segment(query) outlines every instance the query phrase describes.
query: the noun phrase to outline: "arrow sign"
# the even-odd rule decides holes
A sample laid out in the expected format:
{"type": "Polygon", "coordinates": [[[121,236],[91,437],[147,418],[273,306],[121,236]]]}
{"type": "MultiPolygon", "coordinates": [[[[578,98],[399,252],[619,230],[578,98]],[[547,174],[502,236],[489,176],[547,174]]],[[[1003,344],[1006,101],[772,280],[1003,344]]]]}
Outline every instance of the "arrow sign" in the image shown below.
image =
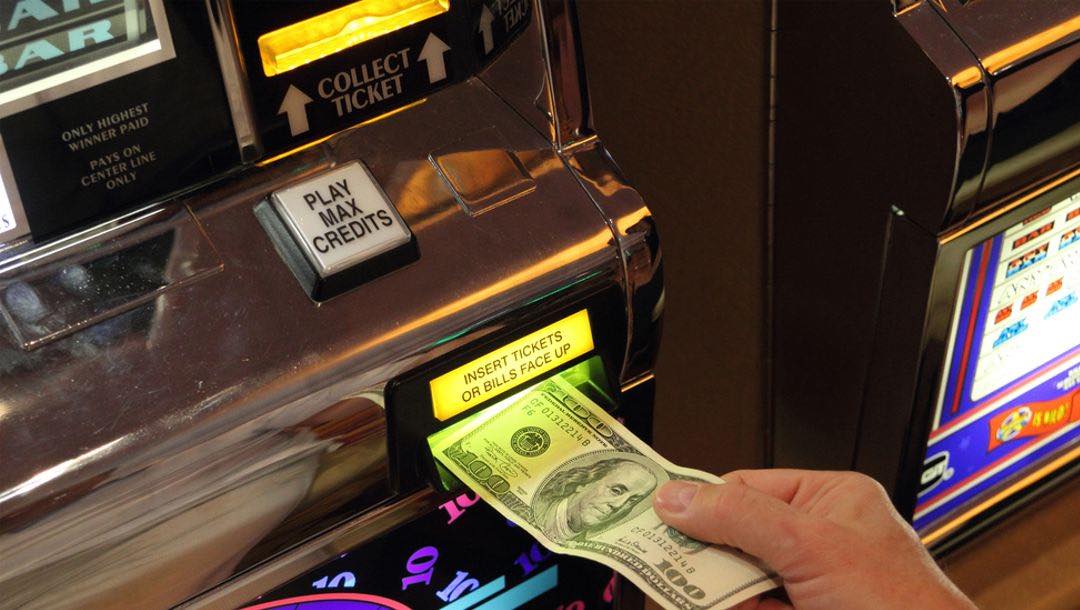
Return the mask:
{"type": "Polygon", "coordinates": [[[425,42],[419,54],[418,59],[425,62],[428,73],[429,83],[434,83],[445,79],[447,75],[446,70],[444,54],[451,49],[449,46],[431,32],[425,42]]]}
{"type": "Polygon", "coordinates": [[[483,47],[485,55],[490,53],[494,47],[492,29],[492,24],[494,17],[487,5],[483,5],[479,23],[479,31],[483,38],[483,47]]]}
{"type": "Polygon", "coordinates": [[[291,136],[295,136],[309,131],[308,113],[307,115],[306,105],[314,101],[308,96],[295,86],[290,84],[277,114],[287,114],[291,136]]]}

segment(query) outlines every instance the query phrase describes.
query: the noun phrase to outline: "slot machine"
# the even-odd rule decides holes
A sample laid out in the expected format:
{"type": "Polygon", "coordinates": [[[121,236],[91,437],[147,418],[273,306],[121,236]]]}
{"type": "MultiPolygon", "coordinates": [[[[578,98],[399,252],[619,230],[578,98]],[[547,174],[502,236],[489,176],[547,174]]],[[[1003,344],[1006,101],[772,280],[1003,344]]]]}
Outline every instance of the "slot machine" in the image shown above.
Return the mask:
{"type": "Polygon", "coordinates": [[[879,479],[934,553],[946,554],[1050,489],[1075,480],[1080,449],[1080,189],[1080,7],[1074,2],[1015,3],[1004,1],[915,1],[845,4],[781,2],[779,6],[775,234],[775,340],[773,457],[776,463],[859,469],[879,479]]]}
{"type": "Polygon", "coordinates": [[[640,196],[627,184],[591,126],[574,6],[570,0],[351,0],[257,2],[246,0],[3,0],[0,4],[0,576],[0,607],[9,608],[550,608],[634,608],[641,596],[598,565],[549,553],[434,467],[429,437],[548,378],[560,375],[647,439],[651,422],[654,360],[662,311],[661,258],[654,221],[640,196]]]}

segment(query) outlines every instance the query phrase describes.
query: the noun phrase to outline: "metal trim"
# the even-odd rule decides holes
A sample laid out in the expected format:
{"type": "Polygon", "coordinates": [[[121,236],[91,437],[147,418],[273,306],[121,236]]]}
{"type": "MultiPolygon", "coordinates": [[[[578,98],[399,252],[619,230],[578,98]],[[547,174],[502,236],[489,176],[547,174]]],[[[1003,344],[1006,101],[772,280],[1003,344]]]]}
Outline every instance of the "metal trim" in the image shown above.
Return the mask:
{"type": "Polygon", "coordinates": [[[946,233],[939,238],[939,243],[943,245],[963,236],[1025,204],[1029,201],[1075,178],[1080,176],[1080,166],[1077,166],[1004,205],[997,207],[991,212],[963,226],[946,233]]]}
{"type": "Polygon", "coordinates": [[[580,41],[574,0],[535,0],[535,8],[539,18],[546,73],[545,93],[552,111],[553,135],[552,140],[559,152],[564,152],[586,139],[593,133],[583,65],[581,59],[580,41]]]}
{"type": "Polygon", "coordinates": [[[223,83],[228,101],[242,162],[252,162],[263,154],[263,148],[257,125],[248,82],[247,72],[240,46],[235,21],[235,15],[231,0],[205,0],[212,35],[220,66],[223,83]]]}
{"type": "Polygon", "coordinates": [[[437,496],[432,489],[426,488],[408,496],[397,502],[386,503],[279,556],[267,563],[251,570],[216,588],[179,604],[178,608],[230,609],[238,607],[264,593],[328,561],[350,549],[375,539],[395,528],[436,508],[437,496]]]}

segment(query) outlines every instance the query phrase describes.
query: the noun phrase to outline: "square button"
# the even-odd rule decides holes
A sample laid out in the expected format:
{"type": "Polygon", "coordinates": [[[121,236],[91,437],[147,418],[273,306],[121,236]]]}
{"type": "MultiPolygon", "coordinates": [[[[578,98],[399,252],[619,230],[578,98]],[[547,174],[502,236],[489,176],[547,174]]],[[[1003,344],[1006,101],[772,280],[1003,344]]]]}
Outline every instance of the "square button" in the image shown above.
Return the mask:
{"type": "Polygon", "coordinates": [[[431,154],[430,160],[448,185],[463,208],[472,215],[477,215],[532,192],[537,187],[520,160],[500,133],[493,128],[485,128],[431,154]]]}
{"type": "Polygon", "coordinates": [[[319,276],[325,279],[362,262],[409,243],[412,238],[411,232],[365,166],[358,162],[352,162],[271,194],[271,201],[294,239],[319,276]]]}

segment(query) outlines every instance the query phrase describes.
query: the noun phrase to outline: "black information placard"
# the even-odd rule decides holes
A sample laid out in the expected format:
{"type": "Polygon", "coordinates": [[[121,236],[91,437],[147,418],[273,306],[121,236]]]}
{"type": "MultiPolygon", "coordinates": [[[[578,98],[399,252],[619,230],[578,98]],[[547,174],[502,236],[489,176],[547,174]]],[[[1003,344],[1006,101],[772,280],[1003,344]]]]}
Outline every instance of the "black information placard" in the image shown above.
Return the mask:
{"type": "Polygon", "coordinates": [[[472,0],[470,7],[470,24],[474,39],[474,49],[482,63],[486,64],[508,45],[511,40],[527,26],[531,14],[532,0],[472,0]]]}
{"type": "Polygon", "coordinates": [[[62,231],[101,214],[130,207],[197,184],[239,163],[239,156],[205,7],[201,2],[166,2],[167,20],[176,57],[9,115],[0,120],[0,131],[19,196],[32,233],[38,238],[62,231]]]}
{"type": "Polygon", "coordinates": [[[259,48],[259,36],[328,11],[333,5],[287,2],[269,12],[258,2],[238,2],[237,13],[241,43],[248,69],[255,109],[264,145],[268,154],[284,151],[420,99],[449,84],[462,79],[471,72],[472,54],[454,37],[462,30],[453,23],[459,16],[449,11],[277,74],[267,75],[259,48]]]}
{"type": "Polygon", "coordinates": [[[269,74],[259,47],[260,37],[351,4],[341,1],[313,3],[290,0],[275,3],[272,12],[263,3],[250,0],[237,2],[236,9],[241,47],[246,63],[261,135],[267,154],[271,155],[295,148],[423,98],[448,85],[466,79],[497,54],[528,25],[531,14],[531,0],[450,0],[447,11],[285,71],[269,74]]]}

